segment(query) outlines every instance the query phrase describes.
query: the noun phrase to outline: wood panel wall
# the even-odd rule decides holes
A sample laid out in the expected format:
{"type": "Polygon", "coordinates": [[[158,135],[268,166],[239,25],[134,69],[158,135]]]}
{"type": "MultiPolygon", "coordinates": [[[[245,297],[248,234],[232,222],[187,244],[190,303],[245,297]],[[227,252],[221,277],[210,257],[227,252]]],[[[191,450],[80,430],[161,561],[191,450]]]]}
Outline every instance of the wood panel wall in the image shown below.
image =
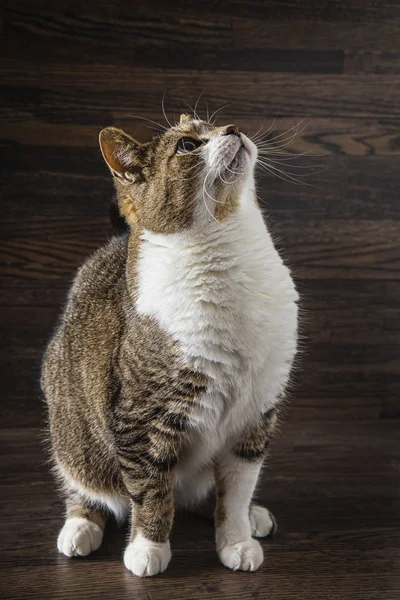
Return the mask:
{"type": "Polygon", "coordinates": [[[400,5],[398,0],[331,2],[192,1],[124,2],[117,0],[71,0],[67,2],[15,0],[3,8],[0,77],[1,95],[0,120],[2,218],[1,223],[1,409],[3,426],[40,426],[43,414],[38,385],[40,358],[55,323],[74,273],[84,258],[111,235],[108,211],[113,187],[96,143],[101,127],[113,124],[141,137],[149,133],[135,116],[162,121],[161,101],[164,94],[167,116],[173,120],[202,94],[197,108],[204,114],[229,104],[219,115],[221,121],[235,122],[249,134],[273,123],[278,136],[307,116],[308,125],[295,139],[291,150],[324,155],[303,157],[297,164],[307,166],[323,165],[323,170],[298,185],[260,171],[258,178],[259,192],[270,228],[293,271],[302,295],[302,354],[292,393],[291,419],[382,419],[400,416],[399,320],[400,59],[400,5]]]}

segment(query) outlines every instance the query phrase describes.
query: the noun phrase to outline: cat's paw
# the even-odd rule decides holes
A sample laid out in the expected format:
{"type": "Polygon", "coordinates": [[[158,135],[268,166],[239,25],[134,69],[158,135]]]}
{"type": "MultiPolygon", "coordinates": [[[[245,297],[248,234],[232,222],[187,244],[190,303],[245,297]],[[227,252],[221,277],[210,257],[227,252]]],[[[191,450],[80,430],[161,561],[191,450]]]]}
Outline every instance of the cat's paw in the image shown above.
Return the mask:
{"type": "Polygon", "coordinates": [[[124,555],[124,563],[127,569],[139,577],[152,576],[164,571],[167,567],[171,558],[170,542],[158,543],[152,542],[138,534],[134,541],[129,544],[126,549],[124,555]]]}
{"type": "Polygon", "coordinates": [[[259,542],[251,538],[250,539],[231,545],[227,545],[218,551],[221,562],[227,567],[233,570],[255,571],[259,568],[263,561],[263,551],[259,542]]]}
{"type": "Polygon", "coordinates": [[[250,509],[250,521],[252,536],[260,538],[274,535],[277,530],[277,524],[275,518],[271,512],[267,509],[261,506],[256,505],[252,505],[250,509]]]}
{"type": "Polygon", "coordinates": [[[83,518],[74,517],[74,518],[67,519],[59,534],[57,541],[57,545],[58,551],[68,557],[77,556],[86,556],[100,547],[103,536],[103,532],[99,526],[93,522],[83,518]]]}

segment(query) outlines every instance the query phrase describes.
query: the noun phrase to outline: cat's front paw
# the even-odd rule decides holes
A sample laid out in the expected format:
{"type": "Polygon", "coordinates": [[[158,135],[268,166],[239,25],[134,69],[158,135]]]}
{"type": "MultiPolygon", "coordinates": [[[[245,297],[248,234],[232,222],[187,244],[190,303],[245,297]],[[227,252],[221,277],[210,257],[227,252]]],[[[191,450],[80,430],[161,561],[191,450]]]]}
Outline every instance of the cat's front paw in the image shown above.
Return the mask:
{"type": "Polygon", "coordinates": [[[83,518],[74,517],[74,518],[67,519],[58,537],[57,544],[58,551],[68,557],[77,556],[86,556],[100,547],[103,536],[103,532],[99,526],[93,522],[83,518]]]}
{"type": "Polygon", "coordinates": [[[275,519],[273,515],[269,510],[264,507],[257,505],[252,505],[250,509],[250,521],[252,536],[262,538],[262,537],[271,536],[275,534],[277,530],[277,524],[275,519]]]}
{"type": "Polygon", "coordinates": [[[126,549],[124,555],[124,563],[127,569],[139,577],[152,576],[164,571],[167,567],[171,558],[170,542],[158,543],[152,542],[138,534],[134,541],[129,544],[126,549]]]}
{"type": "Polygon", "coordinates": [[[218,551],[221,562],[227,567],[233,570],[255,571],[259,568],[263,561],[263,551],[259,542],[251,538],[250,539],[231,545],[227,545],[218,551]]]}

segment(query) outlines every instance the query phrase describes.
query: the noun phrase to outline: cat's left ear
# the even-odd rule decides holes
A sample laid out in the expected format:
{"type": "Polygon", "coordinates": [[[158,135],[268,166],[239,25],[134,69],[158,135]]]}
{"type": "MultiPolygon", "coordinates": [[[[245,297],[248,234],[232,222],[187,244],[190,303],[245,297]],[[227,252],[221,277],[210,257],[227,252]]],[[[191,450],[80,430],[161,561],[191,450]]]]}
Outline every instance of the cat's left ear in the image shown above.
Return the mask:
{"type": "Polygon", "coordinates": [[[107,127],[100,132],[99,139],[100,147],[104,158],[113,175],[123,183],[135,183],[140,181],[143,177],[142,172],[146,158],[146,146],[136,141],[122,130],[112,127],[107,127]]]}

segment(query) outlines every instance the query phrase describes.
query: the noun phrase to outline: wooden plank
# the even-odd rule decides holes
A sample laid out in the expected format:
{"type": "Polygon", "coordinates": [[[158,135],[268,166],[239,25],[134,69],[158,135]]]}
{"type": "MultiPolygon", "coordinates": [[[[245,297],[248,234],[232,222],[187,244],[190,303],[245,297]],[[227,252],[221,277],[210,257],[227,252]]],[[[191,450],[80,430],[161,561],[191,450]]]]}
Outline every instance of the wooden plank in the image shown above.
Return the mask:
{"type": "MultiPolygon", "coordinates": [[[[363,221],[361,230],[359,221],[332,219],[328,221],[314,220],[304,221],[300,228],[297,222],[283,221],[275,223],[271,230],[274,235],[279,237],[278,248],[283,249],[283,255],[293,268],[295,275],[300,279],[314,279],[325,278],[341,280],[346,279],[397,279],[400,265],[400,254],[398,248],[398,243],[400,232],[400,222],[391,220],[371,221],[363,221]]],[[[105,226],[87,237],[81,234],[79,223],[76,230],[72,224],[70,232],[61,237],[56,234],[44,236],[17,235],[0,241],[0,251],[2,258],[1,274],[7,277],[20,277],[26,279],[51,279],[67,277],[81,264],[85,257],[97,248],[101,242],[106,240],[107,222],[105,226]]]]}
{"type": "Polygon", "coordinates": [[[125,64],[116,69],[114,64],[87,64],[82,58],[76,64],[70,63],[49,64],[39,70],[34,68],[26,73],[22,59],[6,59],[2,60],[3,85],[2,114],[35,110],[38,115],[48,112],[50,108],[66,112],[84,110],[88,113],[102,109],[104,115],[113,112],[117,114],[142,114],[159,112],[162,98],[167,89],[166,108],[171,117],[180,114],[184,100],[189,102],[195,100],[203,91],[212,90],[212,100],[218,107],[232,102],[241,108],[242,114],[255,116],[280,115],[350,116],[392,118],[400,114],[398,99],[400,84],[400,76],[388,75],[311,75],[306,77],[295,73],[290,76],[290,87],[285,73],[273,73],[238,71],[194,71],[166,69],[147,69],[125,64]],[[117,94],[107,90],[118,90],[117,94]]]}
{"type": "Polygon", "coordinates": [[[3,582],[3,598],[45,598],[62,600],[78,594],[90,599],[127,598],[176,600],[183,597],[243,600],[266,597],[265,590],[277,600],[328,597],[333,600],[348,598],[359,600],[397,600],[400,584],[394,564],[399,560],[399,527],[398,478],[394,465],[399,458],[398,432],[396,422],[371,422],[362,423],[321,423],[285,424],[272,449],[272,454],[258,490],[258,500],[275,511],[280,527],[276,538],[262,542],[266,555],[265,563],[256,575],[237,573],[233,575],[219,564],[215,551],[214,531],[211,523],[194,515],[177,515],[172,540],[173,558],[167,572],[159,577],[142,580],[135,578],[124,569],[120,555],[126,543],[126,530],[109,523],[101,550],[85,560],[69,560],[57,554],[54,541],[63,519],[63,508],[48,468],[40,441],[41,433],[36,429],[2,431],[0,436],[3,459],[0,464],[2,492],[0,496],[1,534],[9,542],[2,546],[3,582]],[[27,483],[29,487],[29,510],[26,509],[27,483]]]}
{"type": "MultiPolygon", "coordinates": [[[[339,157],[305,157],[289,161],[293,166],[286,168],[298,181],[286,181],[276,175],[257,169],[258,195],[272,226],[274,221],[297,219],[301,222],[311,219],[317,220],[346,219],[377,220],[399,220],[397,205],[400,176],[397,157],[339,157]],[[303,170],[311,176],[302,177],[303,170]]],[[[0,225],[4,236],[9,237],[27,227],[33,236],[36,225],[41,232],[40,220],[45,216],[56,226],[64,227],[62,220],[75,217],[82,220],[75,226],[90,226],[91,219],[95,229],[102,218],[106,219],[113,192],[111,179],[97,148],[76,148],[72,150],[55,147],[39,147],[29,146],[24,148],[23,155],[17,152],[4,158],[10,173],[4,172],[2,187],[3,192],[4,220],[0,225]]],[[[285,165],[275,164],[279,169],[285,165]]]]}
{"type": "MultiPolygon", "coordinates": [[[[293,382],[288,391],[288,416],[293,420],[340,420],[396,417],[398,413],[398,401],[400,384],[397,347],[392,346],[387,350],[379,346],[364,348],[357,344],[347,348],[347,354],[341,364],[336,364],[339,355],[345,355],[346,345],[324,347],[324,358],[304,358],[299,361],[300,368],[294,373],[293,382]],[[377,362],[373,357],[380,354],[387,363],[377,362]]],[[[22,354],[14,353],[10,358],[0,354],[0,367],[3,371],[1,397],[1,422],[4,427],[21,426],[37,426],[43,422],[43,408],[39,386],[40,370],[40,358],[27,357],[22,354]]],[[[41,340],[51,336],[52,327],[46,331],[41,331],[41,340]]],[[[315,344],[316,348],[320,349],[321,345],[315,344]]],[[[35,353],[40,354],[39,346],[35,353]]]]}
{"type": "MultiPolygon", "coordinates": [[[[261,129],[261,134],[271,128],[269,137],[272,150],[279,147],[279,140],[285,140],[285,147],[282,152],[310,153],[302,162],[309,165],[316,164],[325,157],[317,156],[313,159],[313,155],[323,154],[328,155],[334,154],[356,156],[398,156],[400,152],[399,134],[397,121],[355,118],[310,117],[302,122],[298,117],[257,118],[250,115],[242,115],[239,107],[227,107],[219,116],[220,122],[233,120],[238,123],[242,131],[251,136],[261,129]],[[272,137],[278,138],[274,144],[272,137]]],[[[151,138],[151,124],[141,123],[139,114],[137,119],[127,116],[111,115],[109,120],[102,123],[103,115],[98,115],[98,124],[79,123],[79,114],[74,123],[54,122],[54,114],[43,114],[39,120],[33,113],[22,112],[0,117],[0,124],[4,152],[13,155],[20,160],[24,157],[24,168],[37,168],[41,164],[30,159],[31,151],[24,146],[46,147],[57,156],[57,148],[61,148],[65,154],[64,161],[68,162],[69,158],[76,153],[81,157],[81,164],[85,163],[85,157],[81,149],[98,149],[98,136],[102,125],[114,125],[126,130],[143,142],[151,138]]],[[[205,103],[201,99],[196,110],[203,118],[207,118],[205,103]]],[[[163,115],[156,113],[150,115],[153,120],[163,121],[163,115]]],[[[41,165],[45,166],[45,162],[48,158],[45,152],[41,165]]],[[[89,156],[99,157],[100,153],[95,154],[90,150],[89,156]]],[[[189,110],[183,105],[181,110],[189,110]]]]}
{"type": "Polygon", "coordinates": [[[138,67],[153,67],[171,69],[213,69],[217,64],[219,69],[257,71],[311,73],[339,73],[343,72],[344,54],[342,50],[324,50],[280,48],[244,48],[235,44],[231,23],[226,20],[212,20],[208,19],[186,20],[169,16],[167,22],[150,14],[145,18],[108,20],[105,16],[86,15],[70,13],[67,17],[54,11],[38,13],[36,8],[20,11],[14,6],[6,10],[4,33],[6,38],[3,45],[8,57],[19,59],[20,34],[24,34],[24,49],[35,62],[46,64],[61,61],[79,62],[82,56],[92,52],[102,62],[113,62],[117,68],[127,63],[133,63],[138,67]]]}
{"type": "Polygon", "coordinates": [[[37,21],[53,16],[54,8],[59,10],[54,12],[56,16],[64,16],[68,24],[78,22],[79,15],[90,20],[90,15],[97,16],[101,23],[114,25],[123,20],[127,22],[137,19],[143,20],[143,31],[146,31],[146,20],[165,22],[166,19],[177,20],[184,26],[187,21],[189,27],[193,19],[196,23],[212,21],[227,23],[236,19],[244,20],[248,19],[285,22],[306,20],[315,23],[322,21],[335,23],[338,31],[350,22],[360,23],[394,21],[400,17],[400,9],[396,0],[387,0],[383,3],[378,3],[374,0],[350,0],[344,9],[342,0],[333,0],[327,4],[317,4],[312,0],[305,0],[300,5],[292,0],[283,0],[267,4],[262,0],[250,0],[244,4],[241,0],[204,0],[200,13],[198,3],[194,0],[187,0],[183,2],[149,0],[136,6],[99,0],[95,3],[91,0],[69,0],[67,4],[61,2],[55,7],[51,0],[36,0],[34,8],[27,6],[26,0],[16,0],[13,4],[14,10],[23,11],[36,15],[37,21]]]}
{"type": "MultiPolygon", "coordinates": [[[[381,53],[388,53],[394,58],[393,53],[399,52],[400,23],[398,19],[351,19],[350,11],[344,10],[340,22],[315,14],[308,19],[303,17],[291,21],[285,17],[281,19],[236,19],[232,21],[234,44],[238,47],[247,47],[265,49],[278,49],[284,47],[289,47],[293,49],[334,50],[344,50],[346,55],[344,69],[347,73],[346,65],[347,55],[358,52],[367,52],[371,58],[371,52],[374,52],[374,59],[377,64],[389,64],[381,53]],[[370,47],[373,39],[373,48],[370,47]]],[[[357,72],[362,71],[360,64],[357,72]]]]}

